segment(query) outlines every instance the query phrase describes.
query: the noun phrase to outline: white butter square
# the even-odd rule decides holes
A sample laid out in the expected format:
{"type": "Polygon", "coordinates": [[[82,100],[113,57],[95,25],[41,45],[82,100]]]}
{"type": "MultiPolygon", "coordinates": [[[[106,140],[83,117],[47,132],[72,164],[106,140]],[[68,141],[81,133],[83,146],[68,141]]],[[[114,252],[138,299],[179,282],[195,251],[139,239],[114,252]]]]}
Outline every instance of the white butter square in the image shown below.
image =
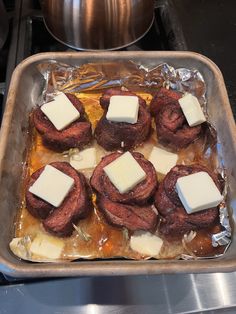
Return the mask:
{"type": "Polygon", "coordinates": [[[34,183],[29,189],[30,192],[47,202],[56,207],[59,207],[73,186],[74,184],[74,179],[55,168],[49,165],[47,165],[36,181],[34,183]]]}
{"type": "Polygon", "coordinates": [[[188,93],[189,94],[185,94],[182,98],[181,97],[178,101],[180,105],[186,119],[190,127],[198,125],[206,121],[206,119],[203,112],[200,104],[197,98],[194,96],[188,93]]]}
{"type": "Polygon", "coordinates": [[[73,105],[68,98],[64,93],[59,93],[59,94],[55,96],[54,100],[47,103],[46,103],[40,107],[43,112],[47,117],[59,131],[63,129],[75,121],[80,117],[80,113],[79,112],[73,105]]]}
{"type": "Polygon", "coordinates": [[[34,254],[45,258],[52,259],[56,259],[60,258],[62,252],[64,247],[64,241],[60,239],[50,236],[42,234],[38,234],[33,240],[31,245],[30,248],[30,252],[34,254]]]}
{"type": "Polygon", "coordinates": [[[157,256],[159,253],[163,244],[163,240],[157,236],[149,232],[141,231],[137,231],[135,232],[134,232],[130,239],[130,246],[132,250],[137,252],[143,255],[152,256],[157,256]]]}
{"type": "Polygon", "coordinates": [[[72,167],[73,167],[77,170],[92,168],[94,168],[96,165],[96,149],[94,148],[88,148],[81,151],[78,151],[78,153],[72,154],[70,158],[70,163],[72,167]]]}
{"type": "Polygon", "coordinates": [[[170,169],[176,165],[178,159],[178,155],[164,150],[154,146],[149,157],[149,160],[153,165],[156,171],[162,174],[167,174],[170,170],[170,169]]]}
{"type": "Polygon", "coordinates": [[[124,122],[133,124],[137,123],[139,107],[139,101],[137,96],[130,96],[114,95],[116,96],[111,96],[109,105],[108,110],[106,116],[107,120],[115,122],[124,122]]]}
{"type": "Polygon", "coordinates": [[[146,178],[146,174],[142,168],[139,164],[134,158],[131,154],[130,152],[126,152],[106,166],[105,165],[104,170],[106,174],[109,178],[110,180],[119,191],[121,194],[129,191],[146,178]]]}
{"type": "Polygon", "coordinates": [[[212,179],[207,172],[200,172],[196,173],[186,176],[182,177],[177,180],[176,187],[179,197],[187,213],[189,214],[200,211],[206,209],[214,207],[220,204],[223,199],[223,197],[212,179]]]}

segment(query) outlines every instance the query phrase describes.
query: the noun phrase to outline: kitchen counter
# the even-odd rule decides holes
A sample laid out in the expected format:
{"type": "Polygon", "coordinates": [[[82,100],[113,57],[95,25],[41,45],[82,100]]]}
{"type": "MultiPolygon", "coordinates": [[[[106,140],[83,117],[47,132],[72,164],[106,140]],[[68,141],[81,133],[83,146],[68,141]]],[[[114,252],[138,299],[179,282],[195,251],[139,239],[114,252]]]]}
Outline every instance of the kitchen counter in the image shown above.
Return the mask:
{"type": "Polygon", "coordinates": [[[54,314],[73,314],[77,313],[94,314],[105,314],[109,313],[120,314],[164,314],[197,313],[225,313],[232,314],[236,313],[236,293],[235,289],[236,273],[230,274],[224,274],[218,273],[200,275],[196,274],[186,275],[170,275],[148,276],[88,278],[60,279],[26,284],[22,284],[0,287],[0,313],[8,313],[29,314],[33,313],[54,314]]]}

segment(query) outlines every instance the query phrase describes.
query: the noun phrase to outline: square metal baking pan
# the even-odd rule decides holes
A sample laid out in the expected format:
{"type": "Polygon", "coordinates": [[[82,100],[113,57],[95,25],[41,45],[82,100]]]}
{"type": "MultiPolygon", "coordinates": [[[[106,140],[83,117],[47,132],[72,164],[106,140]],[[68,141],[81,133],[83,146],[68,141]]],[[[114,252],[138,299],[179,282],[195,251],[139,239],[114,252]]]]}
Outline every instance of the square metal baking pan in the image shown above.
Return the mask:
{"type": "Polygon", "coordinates": [[[0,243],[0,271],[13,277],[96,276],[151,274],[179,273],[228,272],[236,270],[236,234],[233,227],[233,237],[231,246],[223,257],[214,259],[196,260],[151,260],[145,261],[117,260],[82,260],[74,262],[56,263],[33,263],[18,259],[9,249],[9,244],[14,234],[14,221],[20,202],[21,178],[27,150],[27,140],[26,131],[28,127],[29,113],[43,89],[44,81],[42,76],[37,69],[37,65],[50,60],[54,60],[74,66],[90,62],[101,62],[119,60],[128,60],[147,65],[157,65],[165,62],[177,68],[182,67],[198,69],[205,78],[207,89],[208,110],[210,119],[217,130],[219,140],[222,144],[225,166],[229,175],[228,204],[233,221],[235,220],[236,208],[236,129],[223,78],[221,72],[213,62],[204,56],[190,52],[84,52],[80,53],[62,52],[57,53],[44,53],[35,55],[25,60],[17,66],[12,76],[0,135],[0,228],[1,232],[0,243]]]}

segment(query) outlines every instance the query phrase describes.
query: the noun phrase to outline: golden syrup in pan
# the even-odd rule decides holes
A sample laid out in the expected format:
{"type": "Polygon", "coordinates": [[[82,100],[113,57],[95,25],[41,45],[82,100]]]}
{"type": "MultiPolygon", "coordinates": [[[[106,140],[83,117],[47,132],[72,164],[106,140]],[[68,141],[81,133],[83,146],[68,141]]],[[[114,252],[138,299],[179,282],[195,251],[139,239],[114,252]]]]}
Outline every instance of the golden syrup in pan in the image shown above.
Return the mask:
{"type": "MultiPolygon", "coordinates": [[[[91,259],[96,258],[110,258],[121,257],[133,259],[149,258],[132,251],[129,247],[129,235],[126,231],[107,224],[95,201],[97,196],[93,195],[94,210],[86,219],[80,220],[77,226],[80,230],[75,230],[72,236],[64,239],[65,244],[62,259],[67,260],[73,260],[79,258],[91,259]]],[[[211,246],[211,234],[220,228],[216,225],[214,230],[199,231],[192,241],[184,245],[181,240],[177,241],[170,241],[163,239],[164,243],[158,257],[161,258],[177,258],[184,254],[189,254],[195,256],[213,256],[222,252],[224,248],[221,247],[216,249],[211,246]]],[[[27,163],[28,167],[24,184],[26,183],[30,175],[42,166],[54,161],[68,161],[68,157],[62,154],[54,152],[43,146],[41,137],[32,126],[32,144],[29,151],[27,163]]],[[[179,158],[178,163],[190,164],[194,162],[200,162],[213,170],[216,166],[216,153],[213,148],[210,154],[204,155],[204,144],[203,140],[198,140],[187,148],[178,152],[179,158]]],[[[29,235],[33,237],[38,233],[45,233],[40,221],[30,215],[25,207],[24,194],[23,197],[22,206],[16,224],[15,236],[18,237],[29,235]]],[[[103,112],[99,104],[99,99],[102,93],[88,92],[75,94],[83,104],[87,115],[94,129],[103,112]]],[[[143,153],[147,159],[152,148],[157,142],[154,123],[153,124],[153,131],[148,141],[136,148],[135,150],[143,153]]],[[[96,146],[98,162],[104,154],[108,154],[94,141],[91,146],[96,146]]],[[[144,98],[149,105],[152,96],[145,92],[138,92],[137,94],[144,98]]],[[[83,171],[88,180],[92,173],[91,169],[83,171]]],[[[158,175],[158,181],[162,180],[164,176],[158,175]]]]}

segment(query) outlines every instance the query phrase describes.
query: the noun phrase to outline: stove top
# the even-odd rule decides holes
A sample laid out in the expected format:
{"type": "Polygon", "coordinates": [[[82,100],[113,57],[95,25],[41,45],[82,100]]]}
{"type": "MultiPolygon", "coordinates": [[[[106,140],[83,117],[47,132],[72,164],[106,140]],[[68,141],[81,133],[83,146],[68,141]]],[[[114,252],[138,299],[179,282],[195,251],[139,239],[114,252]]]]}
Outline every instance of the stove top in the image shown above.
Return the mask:
{"type": "MultiPolygon", "coordinates": [[[[42,13],[40,7],[39,0],[20,0],[18,1],[5,1],[9,14],[14,15],[14,19],[11,19],[10,32],[6,43],[0,54],[2,61],[0,65],[3,74],[0,78],[2,94],[8,87],[11,75],[17,64],[27,57],[36,53],[54,51],[74,51],[73,49],[66,46],[59,42],[51,36],[44,25],[42,13]],[[8,63],[5,62],[8,54],[8,63]]],[[[173,4],[170,0],[155,0],[155,17],[153,25],[145,36],[135,43],[121,50],[135,51],[140,50],[149,51],[153,50],[155,51],[162,50],[185,50],[187,49],[183,34],[173,4]]],[[[2,106],[4,109],[4,101],[2,106]]]]}
{"type": "MultiPolygon", "coordinates": [[[[234,51],[233,46],[236,44],[229,38],[235,38],[236,32],[236,17],[234,13],[236,4],[234,0],[223,1],[207,0],[192,1],[186,0],[155,0],[155,20],[149,32],[140,40],[134,44],[123,49],[131,51],[144,50],[187,50],[199,52],[211,58],[220,68],[225,78],[226,84],[234,115],[236,119],[236,75],[234,51]]],[[[4,46],[0,51],[0,103],[3,112],[6,93],[12,73],[17,64],[30,55],[41,52],[56,51],[72,51],[74,50],[60,43],[49,34],[44,24],[41,10],[39,0],[5,0],[4,2],[8,12],[9,20],[9,32],[7,40],[4,46]]]]}
{"type": "MultiPolygon", "coordinates": [[[[185,43],[178,24],[177,17],[172,4],[169,0],[155,0],[155,19],[151,28],[146,35],[134,44],[122,49],[131,51],[138,50],[185,50],[186,48],[185,43]]],[[[42,14],[38,0],[25,1],[23,0],[22,13],[26,17],[26,28],[25,39],[29,39],[29,44],[24,51],[27,56],[35,53],[47,51],[75,51],[75,50],[64,45],[52,37],[48,32],[44,24],[42,14]]]]}

